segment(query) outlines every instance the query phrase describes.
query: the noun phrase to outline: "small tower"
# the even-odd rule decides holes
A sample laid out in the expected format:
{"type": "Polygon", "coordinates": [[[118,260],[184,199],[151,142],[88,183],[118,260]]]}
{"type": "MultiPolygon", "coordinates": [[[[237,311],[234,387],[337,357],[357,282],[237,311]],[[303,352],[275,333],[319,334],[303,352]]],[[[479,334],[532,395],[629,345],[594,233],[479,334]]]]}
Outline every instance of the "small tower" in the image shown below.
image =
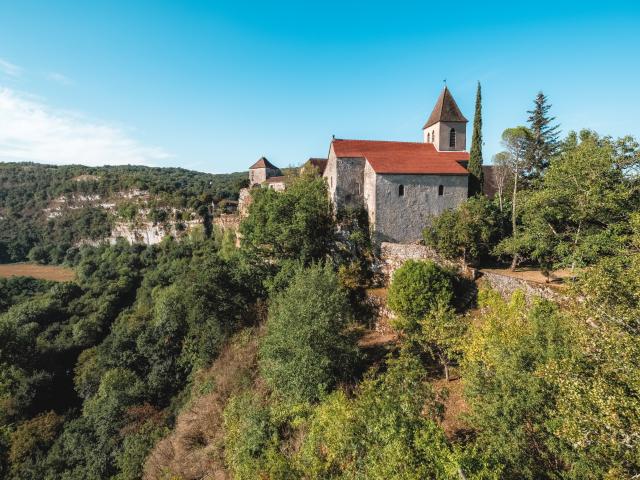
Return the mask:
{"type": "Polygon", "coordinates": [[[447,87],[445,86],[441,93],[429,118],[423,128],[424,142],[433,144],[438,151],[466,151],[466,129],[467,119],[464,117],[447,87]]]}
{"type": "Polygon", "coordinates": [[[249,168],[249,186],[260,185],[269,178],[282,175],[282,174],[279,168],[275,166],[264,157],[262,157],[249,168]]]}

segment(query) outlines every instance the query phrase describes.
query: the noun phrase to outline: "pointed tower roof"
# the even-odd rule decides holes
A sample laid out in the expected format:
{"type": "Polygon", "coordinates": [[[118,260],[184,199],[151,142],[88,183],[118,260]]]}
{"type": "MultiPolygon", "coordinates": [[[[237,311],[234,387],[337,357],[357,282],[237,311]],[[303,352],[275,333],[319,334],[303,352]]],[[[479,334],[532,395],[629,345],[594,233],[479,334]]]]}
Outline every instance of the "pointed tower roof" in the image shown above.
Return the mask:
{"type": "Polygon", "coordinates": [[[448,122],[468,122],[461,112],[448,88],[445,86],[441,93],[431,114],[424,126],[423,130],[441,121],[448,122]]]}
{"type": "Polygon", "coordinates": [[[250,171],[252,169],[264,168],[277,169],[277,167],[276,167],[263,156],[250,167],[249,166],[250,171]]]}

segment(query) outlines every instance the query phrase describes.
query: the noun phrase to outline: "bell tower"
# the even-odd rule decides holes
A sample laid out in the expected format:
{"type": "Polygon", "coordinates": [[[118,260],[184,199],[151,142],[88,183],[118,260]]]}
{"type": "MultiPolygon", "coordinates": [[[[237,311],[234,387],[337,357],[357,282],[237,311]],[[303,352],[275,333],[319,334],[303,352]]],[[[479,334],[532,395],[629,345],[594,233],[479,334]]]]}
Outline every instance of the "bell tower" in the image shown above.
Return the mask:
{"type": "Polygon", "coordinates": [[[423,133],[424,143],[432,143],[438,151],[466,151],[466,125],[468,121],[461,112],[447,86],[445,86],[441,93],[429,118],[423,128],[423,133]]]}

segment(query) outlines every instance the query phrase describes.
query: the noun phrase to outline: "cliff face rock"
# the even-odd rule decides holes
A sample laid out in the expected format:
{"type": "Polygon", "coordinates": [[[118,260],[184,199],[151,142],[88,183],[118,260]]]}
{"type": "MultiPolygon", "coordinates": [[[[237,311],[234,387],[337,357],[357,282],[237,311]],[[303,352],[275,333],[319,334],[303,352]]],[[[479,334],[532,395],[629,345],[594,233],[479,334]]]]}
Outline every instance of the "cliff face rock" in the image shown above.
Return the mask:
{"type": "Polygon", "coordinates": [[[142,243],[148,245],[152,245],[160,243],[166,236],[172,236],[176,239],[186,235],[194,229],[203,224],[202,220],[193,220],[177,224],[168,225],[160,224],[155,224],[149,221],[133,223],[127,222],[117,222],[112,229],[111,234],[106,240],[113,245],[120,238],[124,239],[131,243],[142,243]]]}
{"type": "Polygon", "coordinates": [[[43,212],[47,219],[62,217],[69,211],[90,208],[98,208],[106,212],[112,226],[110,235],[104,238],[90,240],[86,238],[78,243],[97,245],[101,243],[115,244],[118,239],[123,239],[131,243],[142,243],[148,245],[159,244],[165,236],[182,237],[203,224],[203,220],[193,211],[187,208],[181,209],[162,204],[146,190],[133,189],[119,192],[106,197],[96,194],[72,194],[59,197],[52,201],[43,212]]]}

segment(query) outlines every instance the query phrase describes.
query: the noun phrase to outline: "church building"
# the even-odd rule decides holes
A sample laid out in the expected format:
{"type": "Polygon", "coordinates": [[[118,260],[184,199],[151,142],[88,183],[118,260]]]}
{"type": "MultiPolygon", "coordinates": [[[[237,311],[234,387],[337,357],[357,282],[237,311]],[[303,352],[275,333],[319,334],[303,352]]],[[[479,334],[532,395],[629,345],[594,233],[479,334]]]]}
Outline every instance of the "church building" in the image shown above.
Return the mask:
{"type": "Polygon", "coordinates": [[[446,210],[455,208],[468,198],[468,174],[467,167],[469,155],[466,149],[466,130],[467,120],[461,112],[449,90],[446,86],[441,93],[431,114],[423,127],[423,142],[407,142],[333,139],[330,145],[327,164],[322,175],[326,179],[331,200],[336,209],[362,206],[367,210],[373,239],[376,243],[385,242],[410,243],[421,239],[423,230],[429,223],[431,219],[446,210]]]}

